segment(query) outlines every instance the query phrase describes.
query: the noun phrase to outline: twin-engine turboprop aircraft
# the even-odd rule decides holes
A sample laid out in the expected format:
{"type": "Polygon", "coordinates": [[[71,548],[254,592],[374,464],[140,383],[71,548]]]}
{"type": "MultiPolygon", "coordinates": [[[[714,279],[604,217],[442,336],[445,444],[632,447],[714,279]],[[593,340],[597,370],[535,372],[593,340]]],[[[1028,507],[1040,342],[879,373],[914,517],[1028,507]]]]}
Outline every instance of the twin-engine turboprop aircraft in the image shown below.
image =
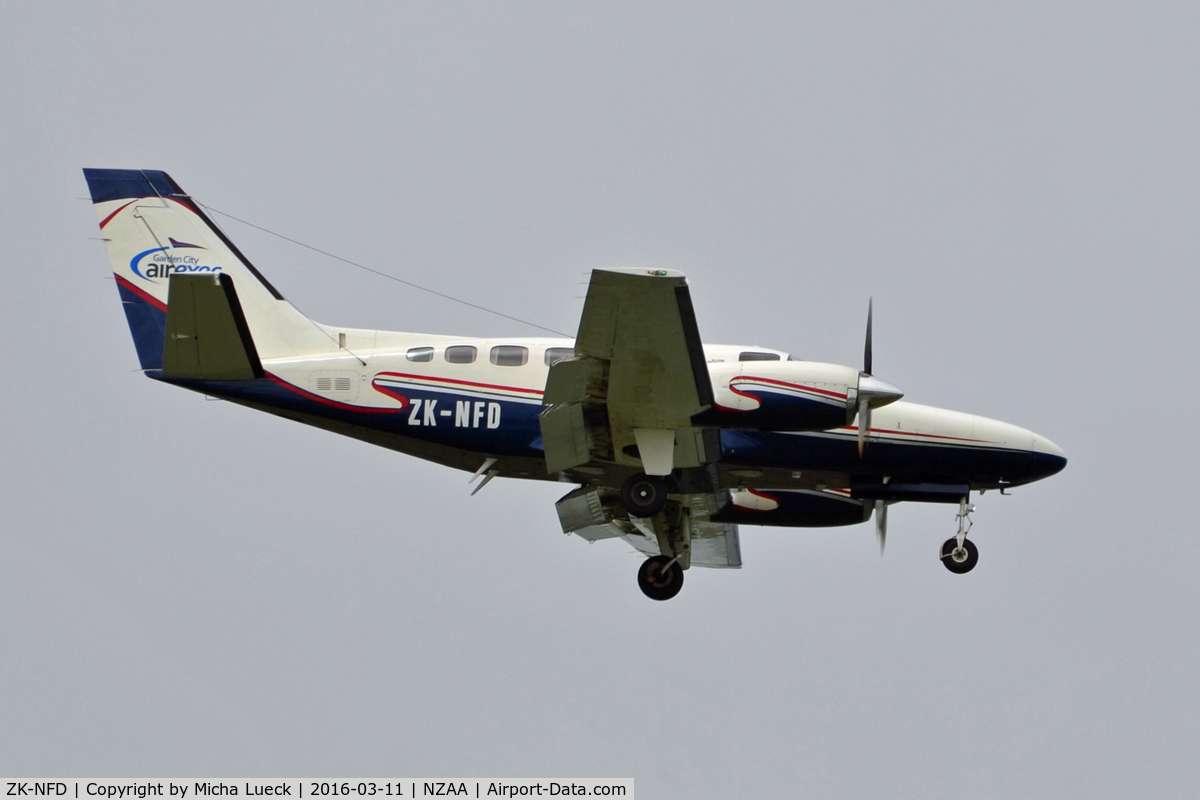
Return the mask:
{"type": "Polygon", "coordinates": [[[85,173],[142,368],[149,377],[473,473],[478,489],[497,476],[579,484],[556,503],[563,531],[591,541],[620,537],[648,556],[637,576],[643,593],[660,601],[677,595],[690,566],[741,567],[738,525],[835,526],[874,520],[882,549],[888,505],[906,501],[957,504],[959,529],[941,547],[941,562],[953,573],[968,573],[979,559],[969,531],[970,492],[1018,486],[1055,474],[1067,464],[1063,451],[1046,438],[1004,422],[900,401],[901,391],[872,375],[870,314],[864,369],[795,360],[777,349],[702,344],[684,275],[670,270],[593,271],[575,341],[564,339],[486,339],[343,328],[316,324],[289,304],[166,173],[160,171],[87,169],[85,173]]]}

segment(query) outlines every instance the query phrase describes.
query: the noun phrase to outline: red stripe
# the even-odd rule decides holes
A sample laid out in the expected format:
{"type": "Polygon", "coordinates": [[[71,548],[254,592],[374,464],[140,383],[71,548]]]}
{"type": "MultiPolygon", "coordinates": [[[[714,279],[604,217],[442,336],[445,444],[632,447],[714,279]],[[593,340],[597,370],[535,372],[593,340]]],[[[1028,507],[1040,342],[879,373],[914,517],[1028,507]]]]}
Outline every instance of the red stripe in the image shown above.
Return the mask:
{"type": "Polygon", "coordinates": [[[780,505],[779,499],[774,496],[752,488],[748,488],[744,490],[753,496],[776,503],[775,508],[768,509],[738,504],[735,499],[734,505],[743,510],[758,513],[767,513],[778,509],[780,505]]]}
{"type": "Polygon", "coordinates": [[[121,276],[113,274],[118,284],[137,295],[141,299],[163,312],[167,312],[167,305],[157,299],[121,276]]]}
{"type": "Polygon", "coordinates": [[[372,388],[385,395],[400,402],[400,410],[407,408],[410,403],[407,397],[403,395],[391,388],[386,386],[382,386],[372,381],[372,388]]]}
{"type": "MultiPolygon", "coordinates": [[[[99,223],[102,230],[118,213],[139,200],[135,199],[124,204],[115,210],[99,223]]],[[[168,197],[159,199],[172,201],[191,211],[195,212],[195,209],[188,203],[176,198],[168,197]]]]}
{"type": "Polygon", "coordinates": [[[118,208],[110,214],[102,221],[101,221],[99,226],[101,230],[120,212],[136,201],[137,200],[132,200],[118,208]]]}
{"type": "Polygon", "coordinates": [[[297,387],[268,372],[264,375],[277,384],[306,398],[325,405],[341,409],[369,413],[397,413],[403,409],[397,409],[379,408],[359,406],[340,402],[325,398],[297,387]]]}
{"type": "Polygon", "coordinates": [[[197,212],[190,200],[183,199],[175,197],[164,197],[160,199],[174,202],[186,209],[195,213],[197,212]]]}
{"type": "Polygon", "coordinates": [[[745,413],[759,409],[762,405],[762,399],[742,391],[733,387],[731,382],[727,388],[733,393],[738,396],[753,400],[758,405],[753,409],[729,408],[713,402],[719,409],[738,413],[745,413]]]}
{"type": "Polygon", "coordinates": [[[759,404],[755,409],[749,409],[731,408],[714,402],[714,406],[720,410],[735,413],[747,413],[758,410],[762,404],[762,398],[741,390],[733,386],[734,381],[759,381],[767,383],[825,395],[840,399],[846,399],[847,395],[813,387],[789,383],[782,381],[751,376],[738,376],[731,379],[727,386],[728,390],[736,395],[753,400],[759,404]]]}
{"type": "Polygon", "coordinates": [[[847,395],[843,393],[839,393],[814,387],[786,382],[778,380],[746,375],[742,375],[730,379],[730,389],[736,392],[732,387],[732,383],[739,380],[746,381],[755,381],[792,388],[824,395],[841,399],[846,399],[847,395]]]}
{"type": "Polygon", "coordinates": [[[381,376],[406,378],[482,388],[516,392],[539,396],[543,394],[543,390],[530,389],[481,383],[463,380],[445,378],[411,374],[388,372],[377,373],[376,378],[381,376]]]}
{"type": "MultiPolygon", "coordinates": [[[[956,441],[984,443],[989,443],[985,440],[981,440],[925,433],[913,432],[898,430],[869,428],[867,433],[882,433],[916,437],[944,439],[956,441]]],[[[857,434],[858,426],[844,426],[839,430],[853,431],[857,434]]]]}

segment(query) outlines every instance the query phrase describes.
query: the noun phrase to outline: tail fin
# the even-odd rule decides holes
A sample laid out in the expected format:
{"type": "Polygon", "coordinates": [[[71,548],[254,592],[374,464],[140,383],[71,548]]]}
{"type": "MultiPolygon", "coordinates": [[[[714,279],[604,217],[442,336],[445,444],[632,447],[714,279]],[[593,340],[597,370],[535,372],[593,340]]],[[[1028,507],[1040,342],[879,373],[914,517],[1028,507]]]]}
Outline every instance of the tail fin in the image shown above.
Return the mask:
{"type": "Polygon", "coordinates": [[[288,303],[168,174],[160,171],[140,170],[84,169],[85,175],[143,370],[162,369],[170,275],[218,273],[233,281],[253,342],[262,359],[299,356],[336,349],[327,333],[288,303]]]}

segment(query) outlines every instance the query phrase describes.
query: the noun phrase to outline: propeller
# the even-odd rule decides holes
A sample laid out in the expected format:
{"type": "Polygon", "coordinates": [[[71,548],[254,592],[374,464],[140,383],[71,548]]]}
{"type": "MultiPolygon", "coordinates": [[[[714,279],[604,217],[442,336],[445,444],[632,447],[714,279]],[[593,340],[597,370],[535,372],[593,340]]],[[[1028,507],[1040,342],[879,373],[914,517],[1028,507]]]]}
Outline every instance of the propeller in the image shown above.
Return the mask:
{"type": "Polygon", "coordinates": [[[867,375],[872,375],[872,330],[873,308],[873,297],[869,299],[868,317],[864,351],[864,368],[863,372],[867,375]]]}
{"type": "Polygon", "coordinates": [[[858,451],[862,458],[871,424],[871,412],[873,407],[885,405],[901,398],[903,394],[898,388],[873,376],[873,349],[872,345],[873,297],[869,301],[864,352],[864,367],[860,374],[857,391],[858,407],[857,413],[858,451]]]}
{"type": "Polygon", "coordinates": [[[875,526],[876,534],[880,549],[880,555],[882,556],[885,548],[887,532],[887,504],[882,500],[876,500],[874,508],[875,512],[875,526]]]}
{"type": "MultiPolygon", "coordinates": [[[[871,408],[869,398],[860,391],[858,412],[857,433],[858,451],[861,459],[863,455],[866,442],[866,437],[870,427],[871,408]]],[[[872,339],[873,297],[869,299],[868,315],[864,351],[864,367],[860,377],[860,386],[862,376],[870,377],[872,372],[872,339]]]]}

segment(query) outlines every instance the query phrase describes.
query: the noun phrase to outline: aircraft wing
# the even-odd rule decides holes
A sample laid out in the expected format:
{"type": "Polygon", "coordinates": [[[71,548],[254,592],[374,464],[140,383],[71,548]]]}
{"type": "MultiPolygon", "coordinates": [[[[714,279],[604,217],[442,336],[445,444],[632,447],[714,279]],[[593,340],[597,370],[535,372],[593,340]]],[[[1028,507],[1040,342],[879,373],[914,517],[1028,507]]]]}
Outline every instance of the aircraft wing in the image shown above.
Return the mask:
{"type": "Polygon", "coordinates": [[[697,466],[715,459],[716,439],[691,425],[691,418],[712,406],[713,392],[688,287],[683,274],[668,270],[609,271],[596,269],[592,274],[575,344],[575,358],[555,364],[550,370],[544,402],[550,407],[541,420],[548,472],[561,471],[599,457],[642,469],[649,475],[667,475],[675,467],[697,466]]]}

